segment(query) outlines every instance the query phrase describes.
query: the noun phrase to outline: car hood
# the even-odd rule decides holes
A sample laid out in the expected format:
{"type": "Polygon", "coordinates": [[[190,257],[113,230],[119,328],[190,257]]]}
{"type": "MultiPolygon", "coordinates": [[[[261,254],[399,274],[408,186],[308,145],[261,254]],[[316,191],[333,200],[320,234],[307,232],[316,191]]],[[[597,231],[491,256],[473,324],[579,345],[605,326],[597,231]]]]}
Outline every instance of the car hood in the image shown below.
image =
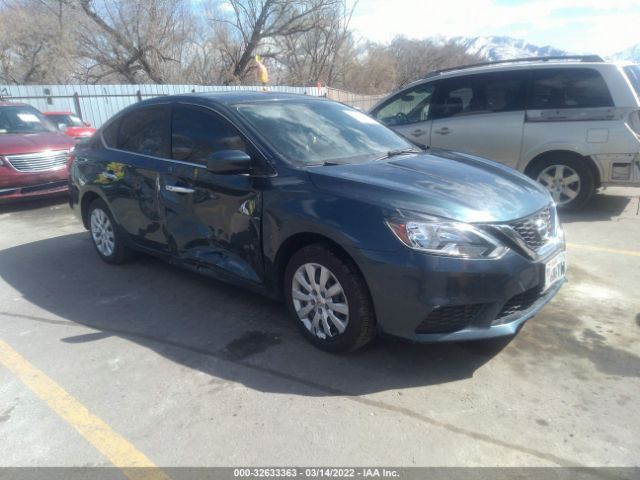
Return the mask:
{"type": "Polygon", "coordinates": [[[376,204],[393,211],[409,211],[467,222],[505,222],[525,217],[551,203],[551,198],[545,189],[519,172],[491,161],[468,155],[441,150],[431,150],[425,153],[399,156],[389,160],[347,165],[312,167],[308,169],[312,181],[319,190],[376,204]]]}
{"type": "Polygon", "coordinates": [[[17,134],[0,134],[0,155],[7,155],[39,152],[45,150],[60,150],[72,148],[74,144],[73,140],[64,134],[57,132],[43,132],[41,133],[17,134]]]}

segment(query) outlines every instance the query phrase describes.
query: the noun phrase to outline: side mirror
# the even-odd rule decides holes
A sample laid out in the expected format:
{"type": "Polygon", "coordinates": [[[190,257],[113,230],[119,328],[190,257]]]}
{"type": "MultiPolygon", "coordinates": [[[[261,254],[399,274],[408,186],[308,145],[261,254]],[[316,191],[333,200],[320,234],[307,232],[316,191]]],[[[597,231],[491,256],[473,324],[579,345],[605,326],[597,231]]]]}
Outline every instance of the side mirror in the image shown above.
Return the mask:
{"type": "Polygon", "coordinates": [[[66,132],[67,128],[68,128],[67,124],[63,123],[58,123],[57,126],[58,130],[62,132],[66,132]]]}
{"type": "Polygon", "coordinates": [[[222,150],[212,154],[210,158],[207,161],[207,170],[216,174],[243,174],[250,173],[252,164],[251,158],[246,152],[239,150],[222,150]]]}

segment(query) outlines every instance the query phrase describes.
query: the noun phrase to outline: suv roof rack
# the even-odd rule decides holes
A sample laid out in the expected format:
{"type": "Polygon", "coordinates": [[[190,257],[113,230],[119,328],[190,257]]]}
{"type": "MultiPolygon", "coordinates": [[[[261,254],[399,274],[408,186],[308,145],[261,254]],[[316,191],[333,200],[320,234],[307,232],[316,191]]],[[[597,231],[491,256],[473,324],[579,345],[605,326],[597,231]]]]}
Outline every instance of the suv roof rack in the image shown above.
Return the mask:
{"type": "Polygon", "coordinates": [[[598,55],[569,55],[565,56],[551,56],[531,57],[527,57],[505,60],[491,61],[472,64],[438,70],[428,74],[423,78],[428,78],[440,75],[447,72],[485,66],[524,62],[542,62],[558,60],[571,60],[583,62],[604,62],[604,59],[598,55]]]}

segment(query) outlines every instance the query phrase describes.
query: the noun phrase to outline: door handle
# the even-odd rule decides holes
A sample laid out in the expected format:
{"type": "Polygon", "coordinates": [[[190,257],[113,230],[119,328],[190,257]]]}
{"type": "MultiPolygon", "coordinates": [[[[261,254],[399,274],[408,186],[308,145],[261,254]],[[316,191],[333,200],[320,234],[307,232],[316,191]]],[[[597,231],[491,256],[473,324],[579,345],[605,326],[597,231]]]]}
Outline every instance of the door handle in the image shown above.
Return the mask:
{"type": "Polygon", "coordinates": [[[105,176],[103,177],[109,180],[114,181],[118,179],[117,175],[111,172],[106,172],[101,175],[105,176]]]}
{"type": "Polygon", "coordinates": [[[165,190],[176,193],[182,193],[186,194],[189,193],[193,193],[196,191],[195,190],[191,188],[178,186],[174,185],[165,185],[165,190]]]}
{"type": "Polygon", "coordinates": [[[420,136],[425,133],[425,131],[421,129],[417,129],[410,133],[414,136],[420,136]]]}
{"type": "Polygon", "coordinates": [[[434,131],[434,133],[445,135],[449,134],[452,131],[447,127],[443,127],[439,129],[434,131]]]}

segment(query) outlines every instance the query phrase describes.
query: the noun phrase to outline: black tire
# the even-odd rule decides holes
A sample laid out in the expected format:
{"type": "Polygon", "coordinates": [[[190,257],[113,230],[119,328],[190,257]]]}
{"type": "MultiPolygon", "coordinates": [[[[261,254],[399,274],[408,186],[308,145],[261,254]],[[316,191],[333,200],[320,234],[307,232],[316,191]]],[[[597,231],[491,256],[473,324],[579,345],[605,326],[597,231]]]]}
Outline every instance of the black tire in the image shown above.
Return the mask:
{"type": "Polygon", "coordinates": [[[107,263],[115,265],[124,263],[132,259],[134,255],[133,251],[125,246],[123,238],[110,210],[106,204],[102,199],[96,199],[91,203],[87,212],[87,218],[91,240],[100,258],[107,263]],[[105,253],[104,249],[100,248],[96,240],[92,227],[92,219],[95,212],[99,217],[101,212],[104,214],[110,225],[113,237],[113,247],[110,253],[105,253]]]}
{"type": "Polygon", "coordinates": [[[538,180],[541,173],[554,166],[563,166],[573,170],[579,176],[579,190],[577,196],[571,200],[567,200],[567,196],[561,195],[562,201],[556,201],[558,208],[565,210],[573,210],[582,207],[591,197],[595,191],[595,179],[593,173],[587,164],[588,159],[577,156],[556,154],[549,155],[538,161],[530,168],[527,170],[527,174],[533,179],[537,181],[547,188],[553,196],[552,189],[542,181],[538,180]]]}
{"type": "Polygon", "coordinates": [[[331,352],[346,352],[360,348],[374,338],[376,333],[374,308],[367,285],[352,261],[342,258],[334,253],[327,245],[320,243],[304,247],[294,254],[290,260],[285,271],[283,288],[286,301],[291,317],[296,323],[305,337],[314,345],[323,350],[331,352]],[[316,264],[329,270],[340,285],[343,291],[340,295],[345,297],[348,308],[348,321],[342,334],[336,331],[335,335],[325,338],[321,338],[311,331],[299,317],[295,307],[292,290],[295,272],[304,264],[316,264]]]}

